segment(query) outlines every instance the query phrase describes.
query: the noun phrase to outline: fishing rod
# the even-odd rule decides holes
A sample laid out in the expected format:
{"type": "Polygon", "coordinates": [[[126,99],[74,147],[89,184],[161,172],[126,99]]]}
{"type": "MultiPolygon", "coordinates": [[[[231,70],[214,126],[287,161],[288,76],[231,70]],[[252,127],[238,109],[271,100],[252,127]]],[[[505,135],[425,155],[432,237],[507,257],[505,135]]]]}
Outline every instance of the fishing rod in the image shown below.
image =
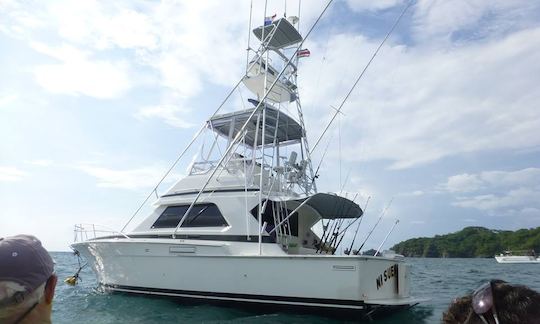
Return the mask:
{"type": "MultiPolygon", "coordinates": [[[[317,253],[320,249],[322,253],[322,247],[327,244],[329,238],[331,244],[333,244],[333,240],[334,239],[330,239],[332,237],[330,236],[335,235],[336,226],[337,227],[339,223],[339,220],[331,219],[333,220],[329,220],[325,228],[324,223],[323,224],[323,234],[321,237],[321,243],[319,247],[317,248],[316,253],[317,253]],[[331,231],[326,232],[328,228],[332,228],[331,231]],[[332,222],[332,225],[329,224],[332,222]]],[[[341,186],[340,190],[340,194],[343,192],[344,186],[346,183],[341,186]]],[[[341,208],[344,207],[342,203],[341,208]]],[[[350,173],[350,168],[349,171],[350,173]]]]}
{"type": "Polygon", "coordinates": [[[317,254],[320,251],[318,250],[322,250],[322,247],[324,243],[324,239],[327,233],[327,229],[330,227],[330,223],[333,221],[330,219],[328,219],[328,221],[326,225],[324,225],[324,219],[322,225],[323,229],[323,233],[322,233],[320,241],[316,251],[317,254]]]}
{"type": "Polygon", "coordinates": [[[366,238],[358,250],[358,254],[359,253],[371,235],[386,213],[390,206],[393,200],[393,196],[385,208],[381,213],[380,216],[375,224],[371,230],[368,234],[366,238]]]}
{"type": "MultiPolygon", "coordinates": [[[[336,222],[336,227],[335,225],[330,238],[330,242],[329,243],[332,254],[334,254],[335,250],[334,249],[334,243],[336,242],[339,235],[339,229],[340,229],[342,224],[344,221],[344,219],[337,219],[336,222]]],[[[340,205],[340,209],[341,211],[341,207],[340,205]]]]}
{"type": "MultiPolygon", "coordinates": [[[[323,241],[325,230],[323,223],[323,236],[320,241],[323,242],[320,246],[327,244],[330,238],[330,247],[333,249],[333,244],[337,242],[337,238],[343,233],[340,231],[345,219],[338,219],[337,221],[333,219],[332,227],[332,231],[328,233],[327,238],[323,241]]],[[[343,193],[344,189],[348,182],[350,173],[352,168],[349,168],[345,182],[341,186],[339,194],[341,195],[343,193]]],[[[345,207],[345,205],[343,202],[339,207],[339,212],[335,213],[339,216],[345,207]]],[[[358,193],[356,193],[352,201],[356,200],[358,193]]],[[[336,251],[332,250],[332,254],[336,251]]],[[[349,206],[349,211],[351,207],[353,206],[349,206]]],[[[346,228],[347,228],[351,225],[349,224],[346,228]]],[[[318,248],[316,252],[320,251],[318,248]]]]}
{"type": "MultiPolygon", "coordinates": [[[[334,251],[333,245],[337,240],[337,239],[341,233],[340,231],[343,224],[345,220],[344,219],[340,219],[337,221],[337,225],[333,234],[332,238],[330,242],[330,246],[332,247],[332,254],[334,254],[335,250],[334,251]]],[[[353,168],[349,168],[346,178],[344,183],[341,184],[339,196],[343,193],[344,189],[348,182],[350,173],[352,169],[353,168]]],[[[337,214],[340,215],[343,210],[344,206],[344,201],[341,205],[337,214]]],[[[353,203],[356,198],[358,194],[357,192],[354,198],[353,199],[353,203]]],[[[350,206],[349,209],[351,208],[350,206]]]]}
{"type": "MultiPolygon", "coordinates": [[[[331,143],[332,137],[331,137],[327,144],[320,161],[312,178],[312,184],[314,184],[315,180],[319,177],[318,173],[324,159],[331,143]]],[[[321,238],[320,244],[317,248],[316,253],[318,253],[319,249],[322,245],[322,239],[325,235],[329,224],[330,224],[331,220],[329,219],[325,227],[324,223],[324,219],[321,219],[322,223],[323,231],[321,238]]]]}
{"type": "MultiPolygon", "coordinates": [[[[341,227],[338,228],[338,234],[336,237],[336,241],[338,236],[342,235],[341,236],[334,249],[334,252],[338,248],[342,241],[345,236],[347,229],[359,218],[361,218],[362,215],[359,216],[361,217],[356,218],[354,221],[350,221],[348,225],[341,232],[339,231],[341,227]]],[[[354,202],[356,199],[358,195],[358,193],[356,193],[352,201],[354,202]]],[[[341,222],[344,223],[344,222],[345,221],[341,222]]]]}
{"type": "Polygon", "coordinates": [[[368,196],[368,197],[365,204],[362,217],[360,217],[360,220],[355,231],[355,235],[354,233],[353,239],[348,250],[350,252],[345,254],[349,255],[352,251],[353,245],[354,245],[355,239],[359,230],[359,228],[363,218],[365,217],[365,213],[367,209],[371,196],[368,196]]]}
{"type": "Polygon", "coordinates": [[[335,247],[333,248],[334,252],[336,251],[343,240],[345,236],[347,230],[353,222],[354,221],[350,221],[349,223],[343,231],[339,232],[337,236],[336,237],[337,242],[335,247]],[[337,237],[339,237],[339,240],[337,240],[337,237]]]}
{"type": "MultiPolygon", "coordinates": [[[[341,218],[338,222],[337,228],[335,233],[333,233],[333,237],[330,243],[332,248],[333,248],[333,254],[343,239],[344,233],[350,226],[354,221],[349,221],[349,223],[342,232],[340,227],[344,224],[345,220],[341,218]],[[337,244],[334,249],[333,244],[337,242],[337,244]],[[337,241],[340,234],[341,236],[339,242],[337,241]]],[[[352,168],[351,166],[348,170],[347,175],[345,181],[341,186],[340,191],[340,195],[343,193],[344,189],[348,183],[349,178],[352,168]]],[[[356,193],[352,201],[353,202],[355,201],[358,195],[358,193],[356,193]]],[[[343,202],[342,206],[341,204],[341,209],[345,207],[343,202]]],[[[348,210],[353,207],[350,205],[348,210]]]]}
{"type": "Polygon", "coordinates": [[[396,219],[395,223],[393,225],[390,230],[385,237],[382,242],[377,249],[374,255],[374,256],[378,256],[377,255],[391,233],[399,222],[399,219],[396,219]]]}
{"type": "MultiPolygon", "coordinates": [[[[341,221],[344,221],[341,219],[333,219],[332,222],[331,230],[327,233],[327,235],[322,244],[322,246],[330,245],[328,246],[332,249],[335,239],[339,232],[337,229],[340,224],[341,221]]],[[[343,204],[339,207],[342,208],[343,204]]],[[[332,253],[333,255],[333,251],[331,249],[332,253]]],[[[340,212],[336,213],[339,214],[339,213],[340,212]]]]}
{"type": "Polygon", "coordinates": [[[357,219],[362,217],[359,217],[354,220],[349,222],[349,223],[345,228],[343,231],[339,232],[338,236],[340,237],[340,238],[335,247],[336,251],[337,249],[343,240],[349,227],[357,221],[355,220],[359,220],[357,219]]]}
{"type": "MultiPolygon", "coordinates": [[[[357,218],[350,222],[349,223],[344,229],[342,229],[344,230],[339,233],[340,235],[346,232],[350,226],[351,226],[362,217],[357,217],[357,218]]],[[[361,216],[365,213],[363,212],[361,213],[363,214],[359,216],[361,216]]],[[[366,206],[364,207],[367,207],[367,203],[366,206]]]]}
{"type": "Polygon", "coordinates": [[[330,245],[331,251],[333,255],[335,253],[334,244],[335,243],[337,242],[337,238],[339,237],[339,229],[344,221],[343,219],[338,219],[336,223],[337,224],[334,231],[333,230],[332,234],[329,245],[330,245]]]}
{"type": "Polygon", "coordinates": [[[332,242],[334,234],[335,234],[335,230],[339,221],[339,218],[338,220],[334,219],[331,220],[332,224],[330,226],[331,230],[327,232],[326,237],[323,236],[321,239],[321,245],[320,249],[322,253],[322,250],[325,245],[326,247],[330,239],[330,243],[332,242]]]}

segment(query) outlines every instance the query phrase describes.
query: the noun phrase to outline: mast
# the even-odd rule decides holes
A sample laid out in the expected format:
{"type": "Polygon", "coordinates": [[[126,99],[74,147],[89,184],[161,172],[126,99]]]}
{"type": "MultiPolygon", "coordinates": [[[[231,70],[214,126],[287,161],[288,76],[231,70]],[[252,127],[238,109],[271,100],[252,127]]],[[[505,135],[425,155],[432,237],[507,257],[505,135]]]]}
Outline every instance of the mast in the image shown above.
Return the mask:
{"type": "MultiPolygon", "coordinates": [[[[253,176],[257,167],[257,161],[259,160],[259,197],[257,218],[258,230],[259,255],[262,254],[262,233],[267,224],[262,220],[270,195],[287,196],[294,192],[295,185],[301,194],[307,196],[315,191],[310,188],[316,188],[313,181],[313,172],[305,128],[304,120],[297,85],[298,47],[291,58],[287,57],[286,52],[290,52],[290,47],[303,42],[303,38],[294,25],[298,22],[298,18],[294,17],[274,19],[276,15],[268,17],[265,6],[264,25],[256,28],[252,31],[261,42],[260,50],[256,52],[251,63],[256,63],[255,67],[248,67],[246,75],[243,80],[244,84],[260,101],[262,109],[257,116],[257,124],[253,149],[253,176]],[[287,125],[280,125],[281,115],[288,116],[282,109],[282,105],[287,106],[295,105],[300,133],[293,147],[299,148],[301,160],[297,165],[295,151],[291,151],[291,157],[281,166],[280,147],[289,140],[287,125]],[[273,123],[268,123],[267,109],[277,107],[277,112],[273,123]],[[276,77],[278,69],[273,66],[274,62],[282,66],[281,77],[276,77]],[[284,126],[285,136],[281,138],[277,131],[284,126]],[[270,81],[274,81],[274,88],[269,90],[268,85],[270,81]],[[256,148],[260,148],[260,160],[256,157],[256,148]],[[267,148],[271,150],[272,154],[267,156],[267,148]],[[271,157],[271,162],[267,161],[266,157],[271,157]],[[266,98],[261,98],[266,91],[266,98]],[[274,186],[277,180],[278,186],[274,186]],[[267,141],[268,136],[272,139],[267,141]]],[[[281,222],[290,230],[289,217],[285,217],[279,224],[274,221],[274,227],[270,232],[280,233],[281,222]]],[[[275,218],[276,212],[273,202],[271,203],[272,214],[275,218]]],[[[282,209],[278,208],[277,214],[282,214],[282,209]]]]}
{"type": "MultiPolygon", "coordinates": [[[[187,176],[204,175],[197,194],[173,231],[173,239],[182,225],[195,206],[206,192],[214,193],[221,174],[238,175],[239,171],[244,175],[243,184],[246,199],[250,198],[248,191],[259,190],[258,205],[259,213],[257,221],[260,254],[262,239],[266,203],[272,195],[279,208],[276,213],[285,227],[277,230],[292,235],[289,219],[292,215],[287,208],[286,199],[307,197],[315,193],[313,172],[302,112],[297,87],[297,74],[298,54],[305,40],[297,29],[298,17],[281,18],[274,20],[275,16],[265,17],[263,25],[252,30],[261,43],[257,49],[251,48],[250,40],[248,41],[246,73],[232,89],[164,176],[123,227],[123,232],[153,194],[157,195],[157,188],[196,141],[208,130],[216,135],[206,158],[200,154],[199,161],[192,161],[187,176]],[[256,99],[248,99],[254,106],[227,113],[218,114],[230,100],[233,93],[240,91],[242,83],[256,99]],[[279,155],[283,147],[291,151],[289,160],[279,155]],[[272,164],[266,163],[267,151],[272,151],[272,164]],[[228,146],[222,151],[219,144],[225,138],[228,146]],[[292,110],[286,108],[296,105],[296,115],[290,115],[292,110]],[[298,151],[302,159],[297,162],[298,151]],[[250,62],[250,52],[254,53],[250,62]],[[271,66],[277,62],[277,68],[271,66]],[[260,178],[255,179],[256,172],[260,178]],[[252,164],[249,169],[246,164],[252,164]],[[284,104],[285,111],[281,109],[284,104]],[[214,151],[215,146],[219,152],[214,151]]],[[[305,35],[306,38],[310,35],[333,1],[329,0],[305,35]]],[[[246,225],[248,239],[253,231],[247,213],[246,225]]],[[[175,185],[168,190],[174,193],[175,185]]]]}

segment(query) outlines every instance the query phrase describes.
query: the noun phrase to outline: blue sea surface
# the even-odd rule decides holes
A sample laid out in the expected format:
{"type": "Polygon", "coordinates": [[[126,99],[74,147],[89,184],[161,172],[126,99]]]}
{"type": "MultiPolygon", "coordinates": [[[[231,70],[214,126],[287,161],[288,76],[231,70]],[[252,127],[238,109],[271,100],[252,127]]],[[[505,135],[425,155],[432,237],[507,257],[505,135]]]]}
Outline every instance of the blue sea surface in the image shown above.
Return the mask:
{"type": "MultiPolygon", "coordinates": [[[[88,266],[81,273],[82,280],[75,287],[63,283],[63,279],[74,274],[78,267],[77,259],[73,254],[65,252],[52,252],[56,265],[56,272],[59,278],[53,309],[53,323],[60,323],[343,323],[339,320],[313,315],[287,313],[283,312],[267,313],[256,312],[244,309],[206,305],[186,305],[174,300],[122,294],[110,294],[98,290],[95,276],[88,266]]],[[[412,265],[411,282],[413,296],[430,298],[430,300],[411,309],[377,320],[373,323],[439,323],[443,313],[454,298],[467,294],[490,279],[501,279],[510,283],[526,285],[540,292],[540,264],[499,264],[493,259],[432,259],[408,258],[407,262],[412,265]]]]}

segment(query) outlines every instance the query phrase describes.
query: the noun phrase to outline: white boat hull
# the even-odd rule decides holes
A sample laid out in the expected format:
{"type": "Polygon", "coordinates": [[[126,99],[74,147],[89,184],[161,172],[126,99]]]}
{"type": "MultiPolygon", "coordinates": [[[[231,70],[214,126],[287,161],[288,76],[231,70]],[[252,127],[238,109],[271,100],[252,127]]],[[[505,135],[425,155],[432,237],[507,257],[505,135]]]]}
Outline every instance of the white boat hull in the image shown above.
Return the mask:
{"type": "Polygon", "coordinates": [[[532,256],[496,256],[495,258],[498,263],[540,263],[540,258],[539,258],[532,256]]]}
{"type": "MultiPolygon", "coordinates": [[[[211,255],[212,251],[223,253],[223,243],[202,241],[178,240],[172,242],[126,239],[122,240],[108,239],[76,243],[71,246],[88,260],[103,287],[115,291],[199,299],[244,302],[252,303],[370,311],[378,307],[391,308],[401,308],[414,305],[422,300],[409,297],[409,266],[402,260],[377,257],[316,255],[211,255]]],[[[257,243],[244,243],[232,242],[227,244],[257,245],[257,243]]],[[[276,244],[262,244],[270,248],[276,244]]]]}

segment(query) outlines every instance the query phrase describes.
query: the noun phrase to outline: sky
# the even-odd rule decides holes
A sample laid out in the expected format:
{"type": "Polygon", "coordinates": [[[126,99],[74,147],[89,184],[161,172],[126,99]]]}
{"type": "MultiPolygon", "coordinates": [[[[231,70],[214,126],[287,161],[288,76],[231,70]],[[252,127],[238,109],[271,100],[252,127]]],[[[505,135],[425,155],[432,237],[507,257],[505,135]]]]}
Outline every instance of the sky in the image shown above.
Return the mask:
{"type": "MultiPolygon", "coordinates": [[[[36,234],[50,251],[66,251],[73,240],[73,224],[96,223],[120,230],[177,156],[244,73],[247,49],[250,1],[22,1],[0,0],[0,237],[21,233],[36,234]]],[[[363,241],[385,207],[392,203],[364,247],[376,248],[397,219],[399,223],[386,242],[385,248],[405,239],[454,232],[471,225],[506,230],[540,227],[540,2],[527,0],[413,0],[401,21],[358,84],[312,160],[317,165],[327,144],[329,149],[320,169],[319,192],[336,192],[342,187],[349,197],[359,192],[357,202],[362,206],[371,197],[356,240],[363,241]]],[[[335,0],[305,42],[312,55],[299,64],[299,87],[309,141],[314,142],[354,82],[408,1],[398,0],[335,0]]],[[[300,31],[304,35],[327,3],[323,1],[268,1],[267,15],[298,15],[300,10],[300,31]]],[[[264,1],[253,1],[253,28],[264,19],[264,1]]],[[[165,180],[165,189],[184,173],[191,156],[174,170],[172,179],[165,180]]],[[[352,231],[343,242],[351,241],[352,231]]]]}

